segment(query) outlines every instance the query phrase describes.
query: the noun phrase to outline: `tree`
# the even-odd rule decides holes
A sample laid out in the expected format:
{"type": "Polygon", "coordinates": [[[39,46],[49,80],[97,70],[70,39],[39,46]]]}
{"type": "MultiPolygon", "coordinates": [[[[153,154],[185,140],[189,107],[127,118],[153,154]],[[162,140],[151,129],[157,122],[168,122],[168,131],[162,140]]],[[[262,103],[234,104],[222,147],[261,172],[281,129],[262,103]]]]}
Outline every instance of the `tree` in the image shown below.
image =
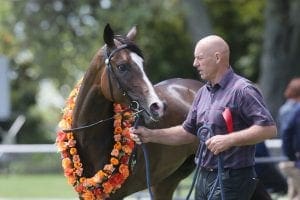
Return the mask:
{"type": "Polygon", "coordinates": [[[283,92],[289,81],[293,77],[300,76],[300,64],[299,60],[300,50],[300,2],[295,0],[268,0],[265,12],[265,27],[263,49],[261,61],[260,75],[259,84],[266,98],[267,105],[269,106],[274,116],[276,116],[279,107],[283,102],[283,92]]]}

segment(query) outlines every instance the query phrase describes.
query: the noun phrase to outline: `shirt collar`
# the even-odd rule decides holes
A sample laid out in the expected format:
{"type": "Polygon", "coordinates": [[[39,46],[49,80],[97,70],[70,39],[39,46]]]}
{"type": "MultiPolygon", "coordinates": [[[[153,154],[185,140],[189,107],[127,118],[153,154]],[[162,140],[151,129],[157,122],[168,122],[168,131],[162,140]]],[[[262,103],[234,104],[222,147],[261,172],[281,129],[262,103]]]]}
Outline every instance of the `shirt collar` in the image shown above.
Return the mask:
{"type": "Polygon", "coordinates": [[[213,87],[210,82],[207,82],[206,85],[207,88],[210,92],[212,89],[217,90],[219,88],[224,88],[232,78],[233,74],[234,73],[232,68],[230,67],[232,66],[230,66],[225,73],[219,82],[220,83],[216,83],[213,87]]]}

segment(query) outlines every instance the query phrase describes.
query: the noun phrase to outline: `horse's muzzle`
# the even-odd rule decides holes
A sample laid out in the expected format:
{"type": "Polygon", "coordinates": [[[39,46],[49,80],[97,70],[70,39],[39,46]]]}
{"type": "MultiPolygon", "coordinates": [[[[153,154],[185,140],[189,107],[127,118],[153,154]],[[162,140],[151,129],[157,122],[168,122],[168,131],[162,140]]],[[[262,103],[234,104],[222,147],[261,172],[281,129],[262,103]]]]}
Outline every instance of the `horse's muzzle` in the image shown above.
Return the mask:
{"type": "Polygon", "coordinates": [[[166,108],[166,103],[161,101],[159,102],[155,102],[150,105],[150,112],[151,116],[153,119],[153,120],[157,121],[164,115],[166,108]]]}

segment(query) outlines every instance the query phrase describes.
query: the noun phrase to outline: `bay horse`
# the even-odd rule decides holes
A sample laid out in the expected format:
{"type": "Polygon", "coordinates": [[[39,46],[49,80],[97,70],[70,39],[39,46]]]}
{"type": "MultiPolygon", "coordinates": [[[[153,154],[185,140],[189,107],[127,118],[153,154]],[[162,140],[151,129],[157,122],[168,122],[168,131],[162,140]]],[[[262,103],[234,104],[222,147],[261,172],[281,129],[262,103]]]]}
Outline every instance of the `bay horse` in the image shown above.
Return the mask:
{"type": "MultiPolygon", "coordinates": [[[[175,78],[163,81],[153,86],[147,77],[143,69],[144,62],[142,53],[138,46],[134,42],[137,32],[137,28],[133,27],[125,36],[119,35],[115,35],[109,25],[106,25],[103,35],[105,44],[96,54],[93,58],[82,80],[72,115],[72,123],[71,128],[75,129],[93,123],[102,119],[108,119],[114,115],[114,102],[129,106],[132,102],[143,108],[142,117],[144,125],[150,128],[163,128],[181,124],[186,117],[187,113],[197,91],[203,84],[197,80],[175,78]]],[[[150,143],[146,144],[149,156],[152,189],[155,200],[171,200],[173,193],[180,181],[188,176],[195,169],[194,156],[199,143],[195,142],[194,144],[183,145],[179,146],[172,146],[150,143]]],[[[81,161],[83,170],[82,177],[92,177],[109,162],[110,155],[114,144],[113,128],[114,122],[109,120],[89,128],[72,131],[76,140],[76,148],[81,161]]],[[[117,190],[110,194],[109,199],[115,200],[119,200],[129,195],[147,188],[145,170],[145,162],[141,148],[136,147],[136,163],[125,182],[117,190]]],[[[81,196],[80,195],[79,199],[89,199],[81,196]]],[[[62,162],[65,166],[69,164],[62,162]]]]}

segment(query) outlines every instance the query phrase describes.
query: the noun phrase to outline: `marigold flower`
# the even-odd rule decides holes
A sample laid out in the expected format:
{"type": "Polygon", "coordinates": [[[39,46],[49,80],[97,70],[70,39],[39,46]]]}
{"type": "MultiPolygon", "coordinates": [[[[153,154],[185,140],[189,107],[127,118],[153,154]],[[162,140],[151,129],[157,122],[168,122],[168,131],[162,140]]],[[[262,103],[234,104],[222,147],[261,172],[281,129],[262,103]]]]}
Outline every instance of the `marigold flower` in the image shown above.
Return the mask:
{"type": "Polygon", "coordinates": [[[110,194],[112,192],[113,188],[113,186],[108,182],[106,182],[102,184],[103,188],[103,191],[108,194],[110,194]]]}
{"type": "Polygon", "coordinates": [[[73,133],[67,133],[67,136],[68,140],[73,140],[74,138],[73,133]]]}
{"type": "Polygon", "coordinates": [[[67,168],[64,170],[64,174],[66,177],[71,176],[73,175],[74,171],[74,169],[72,168],[67,168]]]}
{"type": "Polygon", "coordinates": [[[135,143],[131,138],[127,138],[127,142],[125,143],[130,147],[128,148],[133,149],[135,145],[135,143]]]}
{"type": "Polygon", "coordinates": [[[70,149],[70,154],[73,155],[77,154],[77,149],[73,147],[70,149]]]}
{"type": "Polygon", "coordinates": [[[110,160],[110,163],[113,165],[118,165],[119,164],[119,160],[114,157],[113,156],[110,160]]]}
{"type": "Polygon", "coordinates": [[[119,150],[114,148],[111,153],[112,156],[118,157],[119,155],[119,150]]]}
{"type": "Polygon", "coordinates": [[[68,141],[68,146],[71,147],[75,147],[76,143],[76,140],[73,139],[68,141]]]}
{"type": "Polygon", "coordinates": [[[115,119],[114,122],[114,127],[121,127],[121,119],[115,119]]]}
{"type": "Polygon", "coordinates": [[[102,182],[106,175],[106,173],[105,173],[101,170],[99,170],[95,175],[93,178],[96,183],[98,183],[102,182]]]}
{"type": "Polygon", "coordinates": [[[123,175],[119,173],[115,173],[117,174],[112,175],[109,180],[109,182],[113,187],[114,185],[114,190],[117,189],[118,189],[122,186],[121,185],[124,181],[125,180],[123,175]]]}
{"type": "Polygon", "coordinates": [[[133,131],[129,128],[127,127],[124,129],[123,130],[122,135],[126,137],[130,137],[130,133],[133,131]]]}
{"type": "Polygon", "coordinates": [[[67,146],[65,142],[64,141],[60,141],[56,143],[56,145],[58,149],[58,151],[61,151],[59,152],[66,150],[67,148],[67,146]]]}
{"type": "Polygon", "coordinates": [[[99,170],[96,175],[100,177],[99,178],[102,180],[103,179],[108,175],[106,173],[101,170],[99,170]]]}
{"type": "Polygon", "coordinates": [[[119,172],[123,175],[125,179],[129,176],[129,170],[127,165],[121,164],[119,168],[119,172]]]}
{"type": "Polygon", "coordinates": [[[132,150],[133,149],[129,147],[131,146],[125,145],[123,147],[122,145],[122,150],[127,154],[131,154],[132,150]]]}
{"type": "Polygon", "coordinates": [[[78,168],[75,170],[75,174],[79,176],[82,176],[83,170],[82,168],[78,168]]]}
{"type": "Polygon", "coordinates": [[[114,146],[114,149],[121,150],[122,149],[122,145],[121,142],[116,142],[114,146]]]}
{"type": "Polygon", "coordinates": [[[104,167],[104,171],[108,172],[109,173],[113,173],[111,172],[115,169],[114,168],[112,164],[106,164],[104,167]]]}
{"type": "Polygon", "coordinates": [[[63,119],[59,122],[58,127],[62,129],[66,129],[70,128],[69,123],[64,119],[63,119]]]}
{"type": "Polygon", "coordinates": [[[122,112],[122,108],[120,104],[114,104],[114,112],[116,113],[118,113],[122,112]]]}
{"type": "Polygon", "coordinates": [[[119,134],[115,134],[114,136],[114,140],[117,142],[121,141],[122,136],[119,134]]]}
{"type": "Polygon", "coordinates": [[[75,186],[75,191],[79,193],[83,192],[84,188],[85,187],[81,184],[79,184],[75,186]]]}
{"type": "Polygon", "coordinates": [[[122,115],[118,113],[114,115],[114,119],[117,120],[121,120],[122,119],[122,115]]]}
{"type": "Polygon", "coordinates": [[[73,176],[67,176],[67,180],[68,184],[73,185],[76,183],[76,178],[73,176]]]}
{"type": "Polygon", "coordinates": [[[74,162],[74,168],[79,169],[77,168],[82,168],[82,163],[78,162],[74,162]]]}
{"type": "Polygon", "coordinates": [[[129,156],[127,155],[123,155],[120,159],[120,163],[124,164],[128,164],[129,160],[129,156]]]}
{"type": "Polygon", "coordinates": [[[84,199],[82,200],[95,200],[94,195],[91,191],[88,190],[84,193],[83,193],[81,197],[84,199]]]}
{"type": "Polygon", "coordinates": [[[122,132],[122,128],[120,127],[115,127],[114,134],[121,134],[122,132]]]}
{"type": "Polygon", "coordinates": [[[64,169],[72,167],[72,162],[70,158],[65,158],[63,159],[62,160],[62,166],[64,169]]]}
{"type": "Polygon", "coordinates": [[[67,139],[66,134],[66,133],[60,130],[60,131],[57,132],[56,142],[57,141],[65,141],[67,139]]]}
{"type": "Polygon", "coordinates": [[[74,154],[73,159],[74,164],[76,162],[80,162],[80,158],[79,155],[75,155],[74,154]]]}
{"type": "Polygon", "coordinates": [[[61,151],[61,157],[63,158],[67,158],[69,155],[70,154],[66,151],[65,150],[61,151]]]}
{"type": "Polygon", "coordinates": [[[97,185],[96,184],[93,178],[87,178],[84,183],[84,186],[89,187],[97,185]]]}
{"type": "Polygon", "coordinates": [[[125,121],[126,120],[127,120],[132,117],[132,114],[130,112],[126,111],[127,112],[124,112],[123,116],[125,121]]]}

